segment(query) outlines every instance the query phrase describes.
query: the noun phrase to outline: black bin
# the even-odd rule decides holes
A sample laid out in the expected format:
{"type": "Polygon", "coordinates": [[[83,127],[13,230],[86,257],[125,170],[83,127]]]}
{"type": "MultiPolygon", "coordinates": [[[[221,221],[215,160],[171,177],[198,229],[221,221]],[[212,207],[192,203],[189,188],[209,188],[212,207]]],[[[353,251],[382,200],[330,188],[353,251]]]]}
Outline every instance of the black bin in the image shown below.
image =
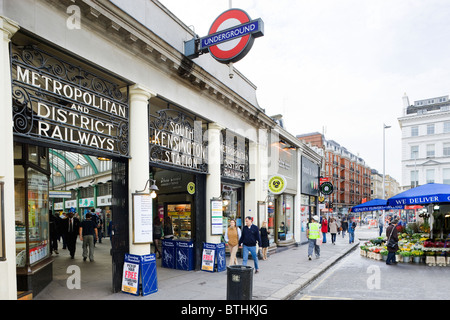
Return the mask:
{"type": "Polygon", "coordinates": [[[227,266],[227,300],[252,300],[253,282],[253,268],[249,266],[237,265],[227,266]]]}

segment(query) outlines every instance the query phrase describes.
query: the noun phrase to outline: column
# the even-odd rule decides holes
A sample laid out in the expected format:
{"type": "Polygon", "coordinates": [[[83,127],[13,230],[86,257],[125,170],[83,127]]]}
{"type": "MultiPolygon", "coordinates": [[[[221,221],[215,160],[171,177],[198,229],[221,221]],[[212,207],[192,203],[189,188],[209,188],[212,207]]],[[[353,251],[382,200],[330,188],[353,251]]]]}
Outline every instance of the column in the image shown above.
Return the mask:
{"type": "MultiPolygon", "coordinates": [[[[149,122],[148,107],[149,99],[156,94],[141,85],[135,84],[129,88],[130,119],[129,132],[130,158],[129,163],[129,234],[130,254],[141,255],[145,255],[150,254],[150,244],[133,244],[133,209],[132,194],[139,190],[143,190],[149,178],[150,171],[149,166],[149,122]]],[[[149,186],[147,184],[147,193],[149,186]]]]}
{"type": "Polygon", "coordinates": [[[0,16],[0,33],[1,37],[0,44],[0,143],[0,149],[2,153],[0,160],[0,181],[4,182],[4,221],[1,221],[4,227],[4,232],[6,261],[0,261],[0,299],[17,299],[16,274],[15,233],[15,227],[14,214],[15,210],[14,197],[14,164],[13,141],[12,112],[12,94],[9,44],[12,37],[19,29],[19,25],[6,17],[0,16]]]}
{"type": "Polygon", "coordinates": [[[221,243],[221,235],[211,235],[211,216],[210,199],[221,197],[221,165],[220,161],[221,149],[221,139],[220,139],[222,127],[215,123],[213,123],[208,125],[207,139],[208,137],[208,168],[209,174],[206,180],[206,202],[207,200],[206,209],[206,241],[209,243],[221,243]]]}

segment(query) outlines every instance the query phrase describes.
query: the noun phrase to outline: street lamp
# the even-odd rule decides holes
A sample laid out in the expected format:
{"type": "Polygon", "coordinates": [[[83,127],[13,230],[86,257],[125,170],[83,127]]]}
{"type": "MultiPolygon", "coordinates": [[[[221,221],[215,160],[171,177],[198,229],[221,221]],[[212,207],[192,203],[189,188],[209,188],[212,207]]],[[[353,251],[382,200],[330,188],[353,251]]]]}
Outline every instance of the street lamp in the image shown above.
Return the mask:
{"type": "MultiPolygon", "coordinates": [[[[391,126],[386,126],[388,125],[383,124],[383,175],[382,190],[383,194],[382,195],[382,199],[385,199],[385,130],[389,128],[391,128],[391,126]]],[[[383,225],[385,221],[385,210],[383,210],[383,225]]]]}

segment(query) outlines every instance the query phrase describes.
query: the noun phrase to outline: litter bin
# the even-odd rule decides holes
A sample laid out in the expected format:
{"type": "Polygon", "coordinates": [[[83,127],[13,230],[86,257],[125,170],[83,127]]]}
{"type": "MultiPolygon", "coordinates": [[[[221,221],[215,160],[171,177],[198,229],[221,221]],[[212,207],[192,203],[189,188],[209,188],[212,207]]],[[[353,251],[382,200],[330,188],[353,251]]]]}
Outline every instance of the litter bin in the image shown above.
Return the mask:
{"type": "Polygon", "coordinates": [[[252,300],[253,278],[253,268],[249,266],[237,265],[232,266],[227,266],[227,300],[252,300]]]}

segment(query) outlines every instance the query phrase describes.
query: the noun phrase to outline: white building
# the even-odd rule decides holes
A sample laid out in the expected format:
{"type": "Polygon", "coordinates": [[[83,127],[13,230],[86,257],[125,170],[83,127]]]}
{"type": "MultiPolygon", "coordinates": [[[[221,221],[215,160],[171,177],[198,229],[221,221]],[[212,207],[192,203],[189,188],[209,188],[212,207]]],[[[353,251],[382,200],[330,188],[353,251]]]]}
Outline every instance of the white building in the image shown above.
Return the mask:
{"type": "Polygon", "coordinates": [[[402,178],[401,185],[403,189],[432,182],[450,184],[450,103],[449,96],[444,96],[415,101],[413,105],[410,105],[408,97],[405,93],[403,100],[403,115],[398,119],[402,132],[402,178]]]}

